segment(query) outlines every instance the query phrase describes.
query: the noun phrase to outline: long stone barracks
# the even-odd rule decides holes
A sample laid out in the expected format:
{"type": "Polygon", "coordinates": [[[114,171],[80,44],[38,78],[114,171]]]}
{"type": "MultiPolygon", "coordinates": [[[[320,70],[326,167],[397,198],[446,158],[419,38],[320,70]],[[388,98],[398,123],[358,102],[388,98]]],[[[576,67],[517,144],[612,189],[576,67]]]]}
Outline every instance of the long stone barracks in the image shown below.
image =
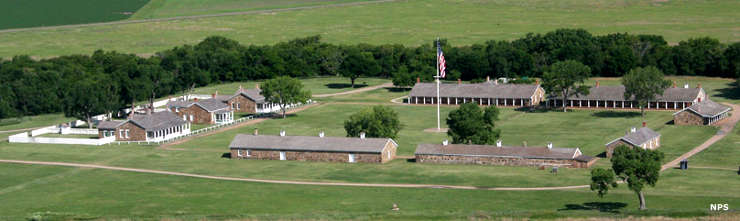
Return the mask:
{"type": "Polygon", "coordinates": [[[606,144],[606,155],[608,158],[612,156],[614,149],[619,146],[625,145],[633,148],[636,147],[653,150],[660,147],[660,134],[647,127],[644,122],[642,127],[638,129],[634,127],[627,132],[625,136],[616,139],[606,144]]]}
{"type": "MultiPolygon", "coordinates": [[[[597,80],[595,87],[590,87],[588,95],[571,95],[566,102],[565,106],[569,107],[584,108],[601,108],[626,109],[639,108],[638,103],[624,97],[625,88],[623,85],[613,86],[601,86],[597,80]]],[[[646,109],[660,110],[665,109],[682,109],[707,99],[706,92],[698,84],[696,88],[689,88],[688,83],[682,87],[676,87],[674,82],[674,86],[665,90],[662,95],[658,96],[656,100],[648,103],[646,109]]],[[[563,107],[562,96],[552,96],[548,98],[547,106],[563,107]]]]}
{"type": "Polygon", "coordinates": [[[460,164],[498,165],[507,166],[555,166],[577,168],[588,168],[596,162],[597,158],[581,154],[580,148],[569,148],[553,147],[551,142],[545,147],[537,147],[503,146],[499,140],[495,146],[491,145],[482,145],[448,144],[444,142],[441,144],[419,144],[415,152],[416,163],[460,164]]]}
{"type": "Polygon", "coordinates": [[[673,114],[674,122],[675,125],[711,125],[729,116],[729,112],[731,109],[729,106],[723,105],[707,99],[703,101],[696,103],[673,114]]]}
{"type": "MultiPolygon", "coordinates": [[[[440,104],[451,105],[457,105],[465,103],[475,103],[481,105],[509,106],[516,107],[535,106],[544,101],[545,91],[538,83],[534,84],[499,84],[497,79],[493,81],[489,80],[483,83],[467,84],[463,84],[459,79],[457,84],[451,84],[445,83],[439,85],[440,104]]],[[[437,87],[436,83],[421,83],[417,82],[412,89],[408,99],[408,103],[413,104],[437,104],[437,87]]]]}
{"type": "Polygon", "coordinates": [[[327,137],[323,136],[323,132],[316,136],[286,136],[285,131],[281,131],[280,136],[272,135],[257,135],[256,130],[254,135],[242,134],[238,134],[233,140],[230,145],[231,159],[238,159],[292,160],[303,161],[341,162],[350,163],[362,162],[365,163],[384,163],[390,161],[395,158],[398,145],[395,141],[389,138],[366,138],[363,133],[360,137],[327,137]]]}

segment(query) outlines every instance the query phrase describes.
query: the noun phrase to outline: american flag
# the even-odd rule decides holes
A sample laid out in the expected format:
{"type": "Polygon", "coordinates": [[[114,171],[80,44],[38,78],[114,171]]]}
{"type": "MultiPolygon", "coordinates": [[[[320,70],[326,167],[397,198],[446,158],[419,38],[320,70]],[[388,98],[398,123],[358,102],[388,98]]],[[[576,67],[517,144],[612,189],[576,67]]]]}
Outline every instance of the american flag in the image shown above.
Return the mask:
{"type": "Polygon", "coordinates": [[[443,78],[445,77],[446,63],[444,57],[443,52],[439,44],[439,40],[437,43],[437,47],[438,51],[437,50],[438,60],[438,69],[440,77],[443,78]]]}

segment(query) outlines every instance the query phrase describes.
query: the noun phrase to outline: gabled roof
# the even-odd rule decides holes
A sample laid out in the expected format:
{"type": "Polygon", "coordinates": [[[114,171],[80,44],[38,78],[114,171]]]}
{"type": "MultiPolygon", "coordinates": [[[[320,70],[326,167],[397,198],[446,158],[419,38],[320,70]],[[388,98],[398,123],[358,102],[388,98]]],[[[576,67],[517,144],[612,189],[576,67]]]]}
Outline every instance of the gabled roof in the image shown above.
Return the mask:
{"type": "Polygon", "coordinates": [[[635,132],[631,132],[624,136],[616,139],[606,144],[607,146],[617,141],[622,140],[632,145],[636,146],[640,146],[645,143],[655,138],[660,136],[660,134],[647,127],[643,127],[636,129],[636,131],[635,132]]]}
{"type": "MultiPolygon", "coordinates": [[[[589,89],[589,95],[573,95],[569,97],[569,99],[580,100],[606,100],[621,101],[632,100],[624,98],[625,87],[622,85],[613,86],[607,85],[605,86],[594,86],[589,89]]],[[[695,100],[703,89],[701,88],[681,88],[677,87],[675,88],[667,88],[662,95],[656,96],[656,101],[660,101],[677,102],[682,101],[687,102],[695,100]]]]}
{"type": "MultiPolygon", "coordinates": [[[[487,82],[472,84],[440,84],[440,96],[445,97],[459,97],[482,98],[531,98],[539,87],[539,85],[531,84],[495,84],[489,81],[487,82]]],[[[416,83],[410,93],[410,97],[436,97],[436,83],[416,83]]]]}
{"type": "Polygon", "coordinates": [[[173,113],[168,111],[162,111],[149,114],[136,114],[131,117],[127,120],[141,127],[147,131],[151,131],[169,128],[186,124],[187,122],[180,117],[173,113]]]}
{"type": "Polygon", "coordinates": [[[209,112],[213,112],[221,110],[228,109],[229,107],[228,105],[221,100],[217,99],[202,99],[204,100],[192,101],[171,101],[167,103],[168,108],[169,107],[181,107],[185,108],[189,107],[193,105],[196,105],[200,107],[209,112]]]}
{"type": "Polygon", "coordinates": [[[115,120],[111,121],[100,121],[97,126],[98,129],[113,129],[117,128],[121,125],[125,123],[127,121],[121,120],[115,120]]]}
{"type": "Polygon", "coordinates": [[[259,135],[237,134],[229,146],[232,149],[244,148],[248,149],[265,150],[311,151],[318,152],[353,152],[376,153],[381,153],[388,142],[392,142],[394,146],[398,146],[395,141],[389,138],[374,138],[336,137],[300,136],[287,136],[259,135]]]}
{"type": "Polygon", "coordinates": [[[523,147],[505,146],[499,147],[492,145],[481,145],[451,144],[446,145],[438,144],[419,144],[415,152],[415,155],[437,155],[462,156],[502,157],[540,159],[575,159],[582,155],[579,148],[568,148],[554,147],[550,149],[546,147],[523,147]]]}
{"type": "Polygon", "coordinates": [[[261,89],[255,88],[253,89],[240,89],[232,96],[228,99],[232,99],[234,97],[241,95],[246,97],[251,100],[252,100],[256,103],[265,103],[265,97],[261,95],[261,89]]]}
{"type": "Polygon", "coordinates": [[[673,114],[675,115],[684,111],[690,111],[695,113],[703,117],[710,118],[724,113],[732,109],[729,106],[723,105],[707,99],[700,102],[694,104],[673,114]]]}

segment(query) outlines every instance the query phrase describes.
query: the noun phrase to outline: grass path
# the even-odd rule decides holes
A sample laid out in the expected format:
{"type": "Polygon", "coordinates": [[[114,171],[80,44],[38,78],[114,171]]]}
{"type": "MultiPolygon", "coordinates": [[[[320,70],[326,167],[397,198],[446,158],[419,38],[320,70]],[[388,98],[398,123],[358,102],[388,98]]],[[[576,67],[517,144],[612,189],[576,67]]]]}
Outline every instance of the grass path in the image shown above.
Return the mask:
{"type": "Polygon", "coordinates": [[[342,92],[333,93],[327,94],[323,94],[313,95],[313,97],[317,97],[320,98],[336,96],[343,95],[359,93],[373,90],[386,87],[391,87],[394,85],[391,83],[385,83],[383,84],[374,86],[366,87],[365,87],[358,89],[342,92]]]}
{"type": "Polygon", "coordinates": [[[66,29],[87,27],[100,26],[117,25],[141,23],[160,22],[164,21],[185,20],[206,18],[254,14],[273,13],[289,11],[315,9],[320,8],[341,7],[363,5],[398,1],[396,0],[376,0],[376,1],[342,3],[323,5],[305,6],[279,9],[254,10],[249,11],[233,12],[210,14],[203,15],[183,16],[164,18],[130,20],[125,20],[110,22],[105,22],[69,25],[49,26],[25,28],[21,28],[0,30],[0,33],[7,33],[29,31],[47,30],[56,29],[66,29]]]}

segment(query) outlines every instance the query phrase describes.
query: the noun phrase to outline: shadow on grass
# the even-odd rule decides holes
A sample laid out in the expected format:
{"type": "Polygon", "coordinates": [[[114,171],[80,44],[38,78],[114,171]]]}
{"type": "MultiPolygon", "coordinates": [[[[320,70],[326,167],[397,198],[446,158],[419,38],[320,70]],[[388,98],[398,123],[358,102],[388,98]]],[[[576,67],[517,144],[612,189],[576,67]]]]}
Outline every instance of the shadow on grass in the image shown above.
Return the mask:
{"type": "Polygon", "coordinates": [[[354,88],[360,88],[368,86],[366,83],[360,84],[355,84],[353,88],[352,85],[348,83],[328,83],[330,84],[325,84],[325,86],[331,89],[335,89],[354,88]]]}
{"type": "Polygon", "coordinates": [[[639,117],[640,113],[639,112],[617,111],[602,111],[594,113],[591,115],[597,117],[610,118],[626,118],[639,117]]]}
{"type": "Polygon", "coordinates": [[[405,87],[385,87],[383,88],[389,92],[406,92],[411,90],[411,88],[405,87]]]}
{"type": "Polygon", "coordinates": [[[619,202],[588,202],[581,205],[577,204],[566,204],[564,208],[558,210],[558,211],[575,210],[596,210],[600,212],[619,213],[619,209],[621,209],[627,206],[627,204],[619,202]]]}
{"type": "Polygon", "coordinates": [[[230,159],[231,157],[231,153],[229,152],[227,153],[223,153],[221,157],[221,158],[225,158],[230,159]]]}
{"type": "Polygon", "coordinates": [[[602,152],[598,154],[597,153],[596,157],[603,158],[607,158],[606,153],[607,152],[602,152]]]}
{"type": "Polygon", "coordinates": [[[740,99],[740,86],[735,85],[735,82],[730,82],[732,83],[727,83],[727,87],[725,88],[718,89],[719,94],[716,95],[719,97],[725,98],[727,99],[736,100],[740,99]]]}

